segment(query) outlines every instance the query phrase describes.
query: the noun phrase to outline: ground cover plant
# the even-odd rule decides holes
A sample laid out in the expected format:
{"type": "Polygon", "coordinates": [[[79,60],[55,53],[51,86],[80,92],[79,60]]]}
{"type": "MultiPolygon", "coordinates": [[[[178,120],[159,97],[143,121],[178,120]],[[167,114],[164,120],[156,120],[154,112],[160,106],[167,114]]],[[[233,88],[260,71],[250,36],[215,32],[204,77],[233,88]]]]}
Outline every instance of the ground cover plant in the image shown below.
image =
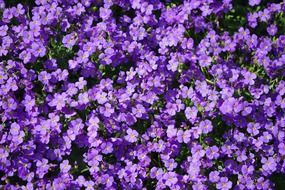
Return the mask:
{"type": "Polygon", "coordinates": [[[0,0],[0,189],[14,190],[51,189],[75,189],[170,190],[204,190],[208,189],[231,190],[256,190],[285,189],[285,5],[284,1],[260,0],[102,0],[0,0]]]}

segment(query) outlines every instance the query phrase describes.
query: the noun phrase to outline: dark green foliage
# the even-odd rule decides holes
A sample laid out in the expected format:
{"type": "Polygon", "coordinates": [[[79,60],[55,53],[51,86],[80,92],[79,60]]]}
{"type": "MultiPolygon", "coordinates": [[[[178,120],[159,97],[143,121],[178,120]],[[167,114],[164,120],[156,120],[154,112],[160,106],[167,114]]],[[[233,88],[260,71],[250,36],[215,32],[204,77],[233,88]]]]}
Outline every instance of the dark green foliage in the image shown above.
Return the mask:
{"type": "Polygon", "coordinates": [[[86,177],[90,177],[90,175],[88,165],[86,165],[86,164],[83,159],[84,159],[83,155],[87,150],[87,148],[79,148],[77,145],[73,144],[72,145],[71,153],[68,157],[69,160],[72,166],[73,166],[71,170],[72,175],[77,176],[82,175],[86,177]]]}
{"type": "Polygon", "coordinates": [[[27,6],[32,7],[36,5],[35,2],[35,0],[4,0],[6,7],[18,6],[16,5],[20,3],[23,5],[27,6]]]}
{"type": "Polygon", "coordinates": [[[141,135],[145,133],[150,126],[151,125],[151,121],[146,119],[138,119],[136,123],[133,125],[132,124],[132,128],[136,130],[140,135],[141,133],[141,135]]]}
{"type": "Polygon", "coordinates": [[[50,42],[49,50],[48,54],[51,58],[56,59],[56,60],[58,64],[59,68],[64,69],[68,69],[68,61],[73,58],[76,52],[75,48],[76,49],[77,49],[76,47],[72,49],[69,49],[63,46],[64,45],[60,42],[62,41],[57,41],[53,39],[51,39],[50,42]]]}
{"type": "Polygon", "coordinates": [[[284,190],[285,188],[285,176],[284,174],[276,173],[271,176],[271,180],[275,185],[276,190],[284,190]]]}

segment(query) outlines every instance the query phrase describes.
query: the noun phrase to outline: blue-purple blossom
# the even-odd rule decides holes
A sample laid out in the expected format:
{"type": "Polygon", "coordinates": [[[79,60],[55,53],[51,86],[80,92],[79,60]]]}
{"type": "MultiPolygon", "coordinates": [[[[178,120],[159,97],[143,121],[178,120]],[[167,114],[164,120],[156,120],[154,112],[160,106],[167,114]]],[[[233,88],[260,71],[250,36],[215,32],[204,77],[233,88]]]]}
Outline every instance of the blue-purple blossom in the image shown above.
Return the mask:
{"type": "Polygon", "coordinates": [[[70,0],[0,1],[0,189],[111,189],[171,189],[175,190],[186,189],[200,190],[213,189],[229,190],[248,189],[266,190],[281,188],[285,172],[285,84],[284,80],[285,54],[284,2],[253,0],[244,1],[218,0],[151,1],[137,0],[96,1],[92,0],[70,0]]]}

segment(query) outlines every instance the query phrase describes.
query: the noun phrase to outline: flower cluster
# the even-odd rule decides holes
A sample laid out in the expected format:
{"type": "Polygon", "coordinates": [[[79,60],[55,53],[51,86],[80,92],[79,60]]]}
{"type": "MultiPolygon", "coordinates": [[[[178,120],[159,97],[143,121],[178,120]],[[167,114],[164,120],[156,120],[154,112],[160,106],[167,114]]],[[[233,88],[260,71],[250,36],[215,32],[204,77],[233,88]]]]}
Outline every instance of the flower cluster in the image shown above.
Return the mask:
{"type": "Polygon", "coordinates": [[[188,189],[198,190],[215,189],[223,190],[236,189],[266,190],[280,188],[280,181],[284,180],[285,168],[285,48],[285,5],[283,1],[259,0],[173,0],[58,0],[8,1],[0,0],[0,189],[54,189],[58,190],[69,189],[169,189],[173,190],[188,189]]]}

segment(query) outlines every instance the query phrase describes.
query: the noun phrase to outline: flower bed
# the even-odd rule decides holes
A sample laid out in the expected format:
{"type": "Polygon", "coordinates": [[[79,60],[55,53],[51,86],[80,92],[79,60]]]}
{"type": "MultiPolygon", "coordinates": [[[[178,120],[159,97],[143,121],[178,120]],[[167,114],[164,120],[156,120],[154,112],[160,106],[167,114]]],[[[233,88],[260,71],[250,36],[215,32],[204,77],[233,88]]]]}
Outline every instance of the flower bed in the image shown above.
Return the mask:
{"type": "Polygon", "coordinates": [[[254,190],[285,189],[285,17],[285,5],[283,1],[263,0],[184,0],[165,1],[153,0],[36,0],[0,1],[0,121],[0,189],[125,189],[169,189],[173,190],[188,189],[199,190],[214,189],[227,190],[250,189],[254,190]]]}

